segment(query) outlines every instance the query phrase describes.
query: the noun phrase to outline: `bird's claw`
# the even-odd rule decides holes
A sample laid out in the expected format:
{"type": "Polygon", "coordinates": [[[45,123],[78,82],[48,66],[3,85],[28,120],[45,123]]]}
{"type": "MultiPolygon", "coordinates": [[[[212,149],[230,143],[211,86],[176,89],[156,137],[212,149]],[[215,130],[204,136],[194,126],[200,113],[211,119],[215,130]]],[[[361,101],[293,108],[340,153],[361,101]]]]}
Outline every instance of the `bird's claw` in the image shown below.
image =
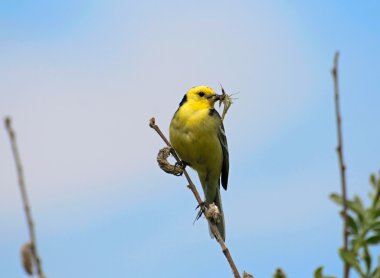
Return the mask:
{"type": "Polygon", "coordinates": [[[205,202],[201,202],[203,203],[197,205],[196,208],[197,210],[199,207],[199,210],[196,217],[194,221],[194,223],[198,220],[199,220],[202,215],[203,213],[204,215],[205,208],[209,205],[205,202]]]}
{"type": "Polygon", "coordinates": [[[181,170],[180,173],[176,174],[177,176],[181,176],[183,175],[183,171],[184,171],[187,165],[185,162],[181,161],[180,162],[176,162],[174,165],[174,170],[178,168],[177,167],[181,170]]]}

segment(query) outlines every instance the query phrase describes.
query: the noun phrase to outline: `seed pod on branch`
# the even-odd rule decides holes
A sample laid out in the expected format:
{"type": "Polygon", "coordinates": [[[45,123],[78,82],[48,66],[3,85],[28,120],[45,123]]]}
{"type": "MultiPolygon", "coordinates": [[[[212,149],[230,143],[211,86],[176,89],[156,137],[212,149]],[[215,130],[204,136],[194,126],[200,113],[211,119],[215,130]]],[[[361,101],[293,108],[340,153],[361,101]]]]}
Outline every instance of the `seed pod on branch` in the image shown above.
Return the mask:
{"type": "Polygon", "coordinates": [[[33,275],[33,265],[34,259],[33,255],[32,244],[31,242],[28,242],[24,244],[21,249],[21,253],[22,265],[26,273],[31,276],[33,275]]]}

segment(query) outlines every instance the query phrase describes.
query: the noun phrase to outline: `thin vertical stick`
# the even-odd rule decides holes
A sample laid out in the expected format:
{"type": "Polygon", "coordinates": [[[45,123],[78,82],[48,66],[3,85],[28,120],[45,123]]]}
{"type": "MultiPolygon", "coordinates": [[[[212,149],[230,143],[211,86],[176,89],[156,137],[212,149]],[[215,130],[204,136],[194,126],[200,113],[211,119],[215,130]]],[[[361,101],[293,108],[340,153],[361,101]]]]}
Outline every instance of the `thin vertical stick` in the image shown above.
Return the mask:
{"type": "Polygon", "coordinates": [[[32,216],[31,211],[30,205],[27,194],[23,172],[23,169],[19,153],[16,142],[16,136],[11,124],[11,118],[6,116],[5,121],[5,125],[9,135],[11,143],[11,146],[16,166],[17,173],[18,177],[18,182],[21,193],[21,195],[28,226],[31,245],[31,250],[34,258],[38,276],[41,278],[45,277],[42,269],[42,265],[41,260],[38,255],[37,249],[36,238],[32,216]]]}
{"type": "MultiPolygon", "coordinates": [[[[339,52],[335,52],[334,65],[332,70],[332,74],[334,82],[335,105],[337,128],[338,144],[336,149],[337,151],[339,161],[341,181],[341,186],[343,202],[343,239],[344,237],[343,246],[344,250],[347,251],[348,249],[348,237],[349,233],[348,229],[347,210],[347,202],[346,179],[346,167],[344,162],[343,151],[342,121],[340,110],[339,94],[338,71],[338,66],[339,52]]],[[[343,274],[344,272],[344,278],[349,278],[349,272],[350,268],[349,264],[345,262],[344,267],[343,274]]]]}

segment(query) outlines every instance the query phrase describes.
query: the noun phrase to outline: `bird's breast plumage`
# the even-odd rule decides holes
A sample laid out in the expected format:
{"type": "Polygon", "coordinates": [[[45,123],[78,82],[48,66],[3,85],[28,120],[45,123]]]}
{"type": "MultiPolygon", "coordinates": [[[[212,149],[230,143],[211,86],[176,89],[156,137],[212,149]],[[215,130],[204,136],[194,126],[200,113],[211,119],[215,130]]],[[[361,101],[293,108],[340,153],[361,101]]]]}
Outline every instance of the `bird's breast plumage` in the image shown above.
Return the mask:
{"type": "Polygon", "coordinates": [[[219,120],[209,115],[210,109],[192,109],[192,107],[186,106],[181,106],[177,111],[172,120],[170,127],[170,140],[174,148],[178,153],[182,160],[190,164],[190,166],[199,172],[209,172],[217,168],[220,173],[223,157],[222,151],[218,136],[218,131],[220,127],[220,123],[219,120]]]}

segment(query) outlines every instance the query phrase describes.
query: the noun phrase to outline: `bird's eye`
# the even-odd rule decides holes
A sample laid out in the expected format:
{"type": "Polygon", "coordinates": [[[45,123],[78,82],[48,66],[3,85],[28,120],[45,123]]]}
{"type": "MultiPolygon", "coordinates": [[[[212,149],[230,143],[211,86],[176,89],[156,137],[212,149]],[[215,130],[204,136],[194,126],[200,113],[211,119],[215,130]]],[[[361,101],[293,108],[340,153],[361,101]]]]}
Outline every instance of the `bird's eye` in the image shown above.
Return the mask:
{"type": "Polygon", "coordinates": [[[204,92],[200,92],[197,94],[201,97],[205,96],[205,93],[204,92]]]}

